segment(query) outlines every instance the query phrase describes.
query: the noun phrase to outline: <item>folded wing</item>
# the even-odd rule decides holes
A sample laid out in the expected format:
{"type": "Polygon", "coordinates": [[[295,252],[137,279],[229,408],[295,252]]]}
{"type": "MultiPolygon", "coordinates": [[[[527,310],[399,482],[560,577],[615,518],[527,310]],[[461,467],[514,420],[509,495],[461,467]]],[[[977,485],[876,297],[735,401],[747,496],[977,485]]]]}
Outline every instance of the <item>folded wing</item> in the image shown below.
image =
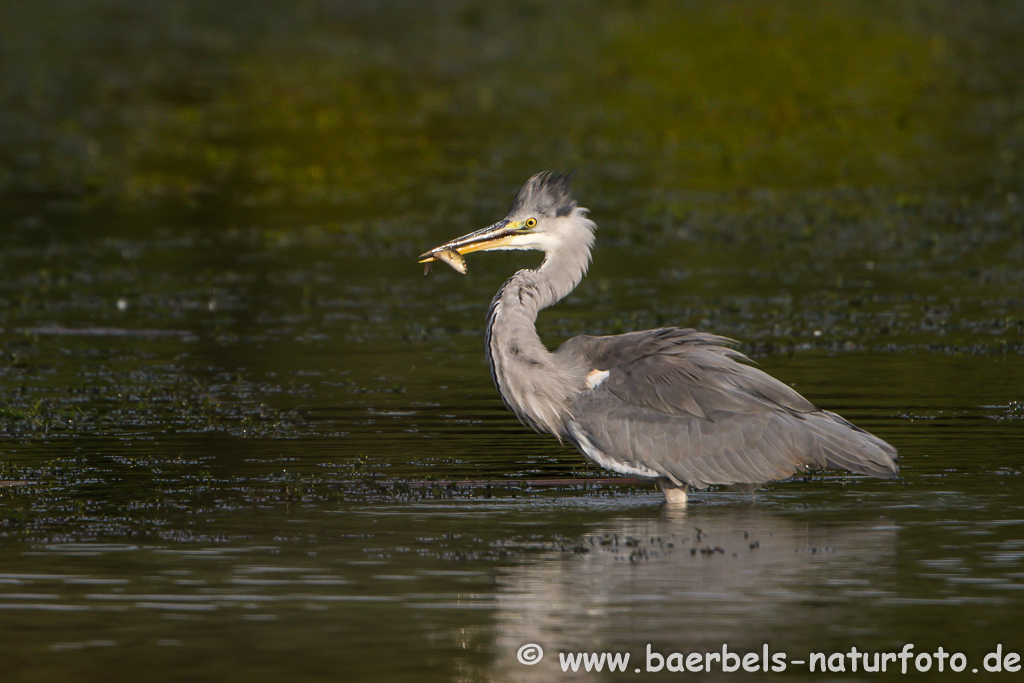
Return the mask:
{"type": "Polygon", "coordinates": [[[687,329],[667,328],[607,337],[577,337],[566,342],[557,352],[589,364],[600,381],[578,395],[569,408],[573,418],[568,431],[581,451],[593,459],[612,461],[621,465],[620,471],[652,472],[678,483],[701,488],[713,484],[759,483],[784,478],[808,469],[837,468],[880,477],[891,477],[897,473],[896,452],[892,446],[829,411],[819,410],[791,388],[744,362],[744,355],[726,346],[728,339],[687,329]]]}

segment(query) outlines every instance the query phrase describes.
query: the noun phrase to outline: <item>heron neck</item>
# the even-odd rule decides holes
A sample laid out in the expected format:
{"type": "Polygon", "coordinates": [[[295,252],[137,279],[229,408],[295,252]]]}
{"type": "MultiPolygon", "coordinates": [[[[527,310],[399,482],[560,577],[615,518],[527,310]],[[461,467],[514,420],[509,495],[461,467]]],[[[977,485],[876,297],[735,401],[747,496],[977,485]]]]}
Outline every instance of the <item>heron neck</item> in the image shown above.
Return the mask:
{"type": "Polygon", "coordinates": [[[550,253],[538,269],[519,271],[504,284],[493,300],[488,315],[485,351],[493,380],[506,406],[531,428],[560,436],[564,435],[568,401],[574,393],[579,382],[578,369],[559,364],[540,339],[535,324],[538,312],[559,301],[571,292],[582,278],[589,264],[589,243],[581,249],[550,253]]]}
{"type": "Polygon", "coordinates": [[[577,249],[572,251],[558,252],[548,255],[537,270],[523,272],[538,291],[537,306],[535,313],[556,303],[570,294],[586,274],[591,259],[589,244],[583,249],[577,249]]]}
{"type": "Polygon", "coordinates": [[[538,268],[519,271],[504,284],[495,297],[489,314],[491,318],[500,317],[518,323],[500,327],[500,334],[522,334],[531,336],[539,341],[535,326],[536,317],[540,311],[553,305],[571,293],[586,274],[590,261],[590,243],[575,248],[550,252],[538,268]]]}

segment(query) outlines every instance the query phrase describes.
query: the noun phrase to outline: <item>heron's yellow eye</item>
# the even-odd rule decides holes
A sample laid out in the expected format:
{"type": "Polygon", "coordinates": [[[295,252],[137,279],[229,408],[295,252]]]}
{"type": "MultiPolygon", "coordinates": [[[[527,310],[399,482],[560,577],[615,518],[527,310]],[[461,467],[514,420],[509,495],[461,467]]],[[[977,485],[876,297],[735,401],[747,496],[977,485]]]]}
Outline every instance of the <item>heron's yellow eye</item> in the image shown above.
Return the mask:
{"type": "Polygon", "coordinates": [[[525,226],[528,228],[532,228],[536,227],[538,221],[534,218],[530,218],[525,221],[525,226]]]}

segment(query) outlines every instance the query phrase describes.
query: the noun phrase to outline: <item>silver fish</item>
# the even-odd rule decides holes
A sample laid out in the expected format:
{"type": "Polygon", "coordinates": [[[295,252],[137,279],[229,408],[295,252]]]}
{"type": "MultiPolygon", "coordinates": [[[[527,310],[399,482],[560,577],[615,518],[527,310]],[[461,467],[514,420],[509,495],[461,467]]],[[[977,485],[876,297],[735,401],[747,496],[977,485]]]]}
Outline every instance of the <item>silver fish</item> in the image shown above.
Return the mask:
{"type": "MultiPolygon", "coordinates": [[[[454,250],[440,250],[430,254],[433,258],[444,262],[461,274],[466,274],[468,269],[466,262],[463,256],[454,250]]],[[[425,267],[425,274],[428,272],[429,262],[425,267]]]]}

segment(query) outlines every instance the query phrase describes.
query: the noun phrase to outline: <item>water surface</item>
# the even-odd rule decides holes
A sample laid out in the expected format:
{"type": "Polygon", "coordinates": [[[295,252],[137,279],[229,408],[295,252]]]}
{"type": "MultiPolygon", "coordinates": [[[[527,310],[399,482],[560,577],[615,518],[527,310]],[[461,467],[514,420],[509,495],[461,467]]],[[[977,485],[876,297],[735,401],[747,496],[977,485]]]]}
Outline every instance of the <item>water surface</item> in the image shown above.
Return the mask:
{"type": "MultiPolygon", "coordinates": [[[[295,5],[92,1],[51,11],[20,3],[0,8],[0,643],[4,680],[428,681],[559,680],[558,652],[627,652],[637,679],[688,675],[635,673],[646,652],[720,652],[808,652],[963,651],[972,669],[997,645],[1024,653],[1019,621],[1024,585],[1024,176],[1024,113],[1020,7],[998,4],[741,3],[732,9],[653,2],[590,5],[303,3],[295,5]],[[894,444],[903,456],[901,477],[887,482],[825,472],[749,492],[716,490],[695,494],[687,511],[665,510],[653,488],[612,483],[571,449],[524,429],[501,405],[482,359],[483,318],[491,295],[514,270],[539,262],[532,254],[474,254],[465,278],[441,266],[424,279],[416,254],[500,218],[521,182],[542,169],[577,169],[576,193],[601,228],[589,278],[538,323],[551,347],[576,333],[609,334],[673,323],[729,335],[766,371],[894,444]],[[515,657],[524,643],[541,644],[545,660],[528,668],[515,657]]],[[[795,664],[775,679],[876,678],[876,674],[814,674],[795,664]]],[[[605,671],[575,677],[618,681],[605,671]]]]}

